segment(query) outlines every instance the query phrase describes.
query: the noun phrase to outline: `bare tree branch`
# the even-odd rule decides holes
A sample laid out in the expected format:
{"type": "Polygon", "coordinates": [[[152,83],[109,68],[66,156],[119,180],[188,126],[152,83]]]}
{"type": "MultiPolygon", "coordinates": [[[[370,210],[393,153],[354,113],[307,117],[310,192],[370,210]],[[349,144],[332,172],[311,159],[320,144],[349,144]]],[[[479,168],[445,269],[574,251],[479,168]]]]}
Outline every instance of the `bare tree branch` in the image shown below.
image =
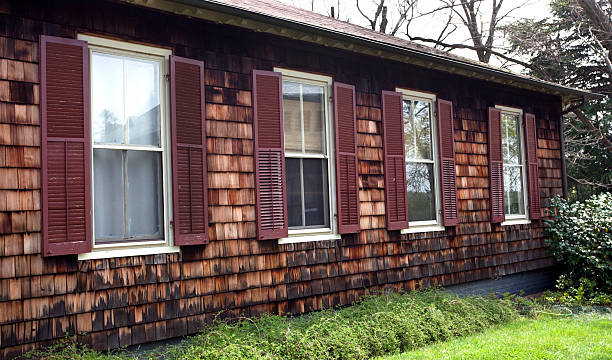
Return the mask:
{"type": "MultiPolygon", "coordinates": [[[[450,49],[469,49],[477,51],[484,49],[484,44],[480,47],[464,44],[450,44],[439,41],[432,39],[425,38],[419,37],[410,37],[410,40],[419,41],[437,44],[450,49]]],[[[526,68],[534,68],[531,64],[516,59],[504,54],[491,49],[487,49],[490,53],[501,58],[522,66],[526,68]]]]}
{"type": "Polygon", "coordinates": [[[579,108],[573,111],[576,116],[584,125],[588,129],[592,136],[598,140],[608,151],[612,152],[612,141],[605,136],[600,130],[593,125],[593,121],[586,116],[579,108]]]}

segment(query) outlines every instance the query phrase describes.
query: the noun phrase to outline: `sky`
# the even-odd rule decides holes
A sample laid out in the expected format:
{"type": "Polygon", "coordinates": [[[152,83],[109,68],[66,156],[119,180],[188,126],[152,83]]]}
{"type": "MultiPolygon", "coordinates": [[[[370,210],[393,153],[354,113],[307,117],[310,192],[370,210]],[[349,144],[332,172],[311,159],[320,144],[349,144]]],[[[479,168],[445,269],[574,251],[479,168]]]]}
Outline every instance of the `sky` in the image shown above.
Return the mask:
{"type": "MultiPolygon", "coordinates": [[[[337,15],[340,7],[339,19],[363,26],[369,27],[369,22],[357,11],[356,0],[279,0],[284,3],[310,10],[313,6],[315,12],[329,15],[331,7],[334,6],[337,15]]],[[[500,10],[500,15],[512,10],[510,14],[500,22],[504,24],[523,18],[538,20],[551,16],[548,6],[549,0],[505,0],[500,10]]],[[[436,38],[447,22],[450,10],[443,10],[430,15],[421,16],[411,22],[410,27],[410,35],[431,38],[436,38]]],[[[446,42],[457,43],[466,43],[472,45],[468,31],[460,22],[458,17],[454,16],[453,24],[458,28],[446,39],[446,42]]],[[[421,14],[429,12],[441,5],[440,0],[420,0],[417,9],[421,14]]],[[[385,0],[390,12],[388,29],[395,23],[398,16],[397,5],[401,0],[385,0]]],[[[380,0],[359,0],[360,8],[368,15],[375,13],[376,5],[380,0]]],[[[488,27],[488,22],[491,12],[493,0],[482,0],[481,6],[485,27],[488,27]]],[[[459,49],[452,53],[477,60],[476,54],[473,50],[459,49]]],[[[495,42],[496,46],[503,46],[505,42],[502,33],[498,32],[495,42]]],[[[406,28],[404,24],[395,36],[406,38],[406,28]]],[[[498,59],[492,59],[490,63],[497,66],[505,65],[498,59]]],[[[510,69],[514,71],[523,70],[517,66],[511,66],[510,69]]]]}

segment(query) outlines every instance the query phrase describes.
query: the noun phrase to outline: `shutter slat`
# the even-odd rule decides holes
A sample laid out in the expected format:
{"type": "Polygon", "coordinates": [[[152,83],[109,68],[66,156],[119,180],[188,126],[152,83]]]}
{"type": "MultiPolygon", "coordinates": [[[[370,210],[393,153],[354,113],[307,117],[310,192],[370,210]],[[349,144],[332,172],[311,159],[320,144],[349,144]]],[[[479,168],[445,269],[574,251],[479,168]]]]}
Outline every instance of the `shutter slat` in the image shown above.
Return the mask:
{"type": "Polygon", "coordinates": [[[174,212],[174,245],[199,245],[208,243],[208,212],[205,119],[204,78],[204,66],[202,61],[171,56],[170,65],[172,152],[173,202],[174,212]]]}
{"type": "Polygon", "coordinates": [[[87,42],[43,35],[40,39],[41,53],[41,156],[43,239],[43,256],[53,256],[75,254],[90,252],[92,247],[90,191],[90,134],[89,103],[89,64],[87,42]]]}
{"type": "Polygon", "coordinates": [[[257,239],[262,240],[276,239],[288,236],[287,208],[286,199],[286,180],[284,150],[283,116],[282,105],[282,75],[276,72],[253,70],[253,89],[252,93],[254,110],[253,131],[254,137],[255,177],[257,224],[257,239]]]}
{"type": "Polygon", "coordinates": [[[446,100],[438,99],[437,103],[438,107],[438,131],[441,185],[443,226],[456,226],[459,222],[457,199],[456,177],[455,162],[454,137],[454,126],[453,107],[452,102],[446,100]]]}
{"type": "Polygon", "coordinates": [[[399,230],[408,228],[408,209],[406,179],[403,112],[403,102],[401,93],[389,91],[382,91],[381,97],[382,101],[383,142],[384,152],[384,169],[386,220],[386,225],[388,230],[399,230]]]}
{"type": "Polygon", "coordinates": [[[501,110],[492,107],[488,109],[488,146],[489,168],[489,188],[490,196],[491,218],[491,223],[499,223],[505,221],[504,194],[504,185],[503,162],[501,126],[501,110]]]}
{"type": "Polygon", "coordinates": [[[338,233],[343,234],[360,232],[360,223],[359,214],[360,208],[359,197],[357,147],[357,132],[355,100],[355,86],[334,82],[334,108],[336,175],[336,184],[338,233]]]}
{"type": "Polygon", "coordinates": [[[540,191],[539,190],[539,174],[537,154],[537,132],[535,118],[535,114],[525,113],[524,117],[525,121],[525,137],[527,161],[528,188],[529,202],[529,209],[530,219],[541,219],[540,191]]]}

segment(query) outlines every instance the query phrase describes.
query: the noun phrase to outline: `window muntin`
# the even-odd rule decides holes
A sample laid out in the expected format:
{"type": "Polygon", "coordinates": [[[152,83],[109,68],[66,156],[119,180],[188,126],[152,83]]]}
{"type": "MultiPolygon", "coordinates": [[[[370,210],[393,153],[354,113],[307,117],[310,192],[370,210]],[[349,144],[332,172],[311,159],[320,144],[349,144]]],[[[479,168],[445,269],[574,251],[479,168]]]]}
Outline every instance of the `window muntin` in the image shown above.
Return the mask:
{"type": "Polygon", "coordinates": [[[403,103],[404,134],[406,165],[406,176],[408,199],[408,214],[411,226],[428,226],[440,224],[439,165],[437,160],[436,121],[433,111],[435,96],[399,89],[397,89],[404,94],[403,103]]]}
{"type": "Polygon", "coordinates": [[[502,144],[504,180],[504,201],[506,218],[526,218],[525,165],[525,159],[523,139],[522,116],[521,110],[508,109],[502,108],[501,116],[502,144]]]}
{"type": "Polygon", "coordinates": [[[166,93],[164,75],[167,71],[167,58],[169,51],[152,48],[154,52],[131,51],[131,46],[143,51],[146,47],[102,39],[100,46],[90,45],[90,68],[92,139],[92,161],[94,232],[94,244],[102,247],[135,244],[168,244],[169,236],[167,217],[168,209],[167,156],[165,133],[166,119],[166,93]]]}
{"type": "Polygon", "coordinates": [[[287,196],[288,222],[289,230],[312,229],[331,229],[330,182],[329,145],[327,139],[327,115],[326,102],[328,87],[327,83],[285,77],[283,81],[283,100],[287,196]]]}

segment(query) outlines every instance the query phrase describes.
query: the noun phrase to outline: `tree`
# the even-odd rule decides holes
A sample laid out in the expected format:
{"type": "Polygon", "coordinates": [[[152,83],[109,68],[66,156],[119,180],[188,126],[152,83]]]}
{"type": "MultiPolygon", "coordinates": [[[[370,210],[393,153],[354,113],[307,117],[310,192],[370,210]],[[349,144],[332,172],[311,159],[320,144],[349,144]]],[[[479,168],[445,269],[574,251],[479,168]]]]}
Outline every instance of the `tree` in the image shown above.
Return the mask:
{"type": "Polygon", "coordinates": [[[575,109],[564,117],[564,133],[566,141],[566,157],[569,182],[573,198],[582,199],[592,194],[612,189],[612,102],[610,98],[612,91],[612,70],[610,52],[612,48],[612,24],[610,16],[612,9],[610,2],[596,2],[592,0],[553,0],[551,4],[552,18],[540,21],[524,20],[502,28],[511,44],[509,51],[515,56],[529,58],[528,73],[536,77],[570,86],[588,89],[607,96],[603,99],[592,101],[579,109],[575,109]]]}

